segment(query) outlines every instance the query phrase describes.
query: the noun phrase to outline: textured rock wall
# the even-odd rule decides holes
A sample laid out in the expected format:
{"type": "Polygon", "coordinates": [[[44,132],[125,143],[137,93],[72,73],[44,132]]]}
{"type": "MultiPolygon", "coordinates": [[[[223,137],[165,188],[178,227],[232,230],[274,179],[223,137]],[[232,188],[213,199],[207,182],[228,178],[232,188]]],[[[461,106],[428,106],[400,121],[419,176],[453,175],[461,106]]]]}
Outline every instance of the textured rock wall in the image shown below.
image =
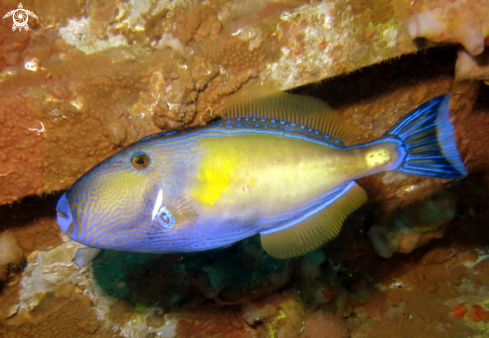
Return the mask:
{"type": "MultiPolygon", "coordinates": [[[[487,2],[406,1],[211,1],[203,3],[188,1],[58,1],[22,3],[40,19],[29,18],[30,31],[12,31],[12,18],[0,20],[0,231],[16,242],[25,257],[0,266],[0,335],[11,337],[49,337],[73,335],[81,337],[192,337],[198,331],[202,337],[276,337],[317,336],[317,332],[331,331],[334,337],[394,337],[428,332],[432,337],[473,336],[484,331],[487,291],[487,215],[489,154],[487,149],[489,93],[483,82],[454,81],[454,77],[487,80],[486,52],[478,54],[481,39],[487,46],[487,2]],[[452,93],[451,108],[460,148],[471,175],[460,183],[388,173],[365,178],[360,183],[369,193],[370,203],[350,217],[338,238],[317,251],[296,260],[278,261],[266,256],[253,238],[225,250],[193,255],[148,256],[104,251],[93,265],[80,270],[72,261],[81,247],[60,234],[54,215],[57,191],[65,189],[94,164],[128,144],[154,132],[202,124],[221,114],[227,96],[252,83],[272,84],[284,90],[315,83],[294,91],[322,98],[354,125],[358,142],[376,138],[417,105],[437,95],[452,93]],[[440,210],[445,216],[442,228],[399,227],[396,223],[414,209],[419,214],[440,210]],[[376,256],[366,231],[381,228],[380,249],[389,249],[389,261],[376,256]],[[469,52],[452,47],[401,56],[439,43],[461,43],[469,52]],[[436,26],[423,26],[422,17],[437,13],[436,26]],[[424,245],[406,257],[393,252],[424,245]],[[430,198],[440,192],[450,200],[449,204],[430,198]],[[426,244],[428,238],[444,237],[426,244]],[[457,16],[452,10],[457,3],[457,16]]],[[[0,2],[0,15],[18,7],[17,1],[0,2]]]]}

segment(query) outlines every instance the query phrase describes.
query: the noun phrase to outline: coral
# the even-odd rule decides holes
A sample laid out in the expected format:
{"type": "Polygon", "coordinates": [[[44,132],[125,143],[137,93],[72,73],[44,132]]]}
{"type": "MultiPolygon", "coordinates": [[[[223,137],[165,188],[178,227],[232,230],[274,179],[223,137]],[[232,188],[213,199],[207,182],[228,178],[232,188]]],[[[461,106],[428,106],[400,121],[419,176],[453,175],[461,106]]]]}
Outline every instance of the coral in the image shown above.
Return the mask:
{"type": "MultiPolygon", "coordinates": [[[[5,67],[14,66],[21,60],[21,52],[29,45],[30,39],[30,34],[24,30],[18,31],[17,34],[12,34],[12,21],[8,20],[0,20],[0,73],[5,67]]],[[[13,9],[9,4],[2,2],[0,5],[0,13],[2,13],[2,18],[5,12],[6,13],[13,9]]]]}
{"type": "MultiPolygon", "coordinates": [[[[419,335],[421,331],[425,336],[441,338],[450,335],[464,337],[474,334],[474,330],[466,327],[462,321],[456,321],[452,318],[439,321],[438,318],[442,317],[446,318],[450,311],[446,306],[437,303],[438,295],[431,293],[425,293],[418,290],[405,290],[401,289],[389,290],[386,297],[388,303],[384,313],[385,317],[383,320],[376,321],[368,327],[365,337],[407,337],[419,335]]],[[[359,330],[354,331],[359,334],[359,330]]]]}
{"type": "MultiPolygon", "coordinates": [[[[481,335],[476,325],[484,325],[483,317],[486,306],[489,263],[473,248],[487,245],[488,138],[487,89],[467,81],[453,83],[453,48],[435,49],[386,62],[349,75],[345,73],[416,50],[402,25],[411,13],[406,1],[361,2],[319,2],[288,0],[280,2],[226,1],[198,3],[187,1],[155,1],[71,2],[22,2],[40,17],[29,32],[12,34],[10,20],[0,20],[0,201],[0,219],[0,233],[8,229],[27,258],[26,270],[15,272],[4,284],[0,297],[0,336],[155,337],[299,337],[315,330],[358,337],[465,337],[481,335]],[[314,253],[292,261],[275,261],[263,253],[256,238],[222,250],[190,255],[153,256],[104,251],[91,263],[79,269],[72,260],[90,251],[60,235],[54,215],[58,194],[45,194],[66,188],[89,167],[136,139],[156,131],[199,125],[220,114],[226,97],[251,82],[261,82],[287,89],[341,74],[346,75],[296,90],[324,98],[354,126],[356,141],[380,137],[392,124],[422,101],[446,93],[452,93],[451,113],[471,175],[457,187],[448,183],[397,174],[380,174],[359,182],[369,192],[371,202],[348,219],[339,237],[314,253]],[[375,254],[365,232],[372,223],[387,231],[381,234],[407,251],[431,235],[444,237],[406,255],[395,255],[386,261],[375,254]],[[413,216],[437,213],[444,220],[453,208],[444,209],[441,202],[428,199],[431,210],[418,201],[450,186],[460,205],[450,224],[433,230],[440,222],[413,216]],[[463,320],[453,319],[454,309],[463,301],[468,309],[463,320]],[[86,36],[73,34],[78,24],[86,36]],[[176,23],[186,31],[177,32],[176,23]]],[[[11,2],[0,4],[1,14],[19,5],[11,2]]],[[[423,13],[422,0],[411,3],[415,13],[423,13]]],[[[477,80],[485,78],[471,71],[477,80]]]]}
{"type": "Polygon", "coordinates": [[[414,50],[414,46],[407,41],[408,35],[404,30],[402,16],[395,11],[395,15],[386,14],[395,9],[391,6],[383,6],[376,3],[376,6],[367,6],[361,2],[318,2],[282,12],[277,30],[277,36],[282,47],[283,54],[280,60],[268,66],[261,76],[263,82],[270,83],[281,89],[289,89],[295,87],[294,82],[299,81],[304,84],[316,82],[321,78],[329,77],[350,72],[352,67],[363,67],[378,62],[382,59],[389,58],[414,50]],[[363,34],[368,27],[372,27],[370,36],[363,34]],[[352,26],[356,29],[344,29],[352,26]]]}
{"type": "Polygon", "coordinates": [[[285,338],[298,336],[302,330],[303,326],[304,309],[297,296],[292,293],[277,295],[260,300],[259,302],[243,304],[241,308],[244,318],[248,324],[253,325],[259,323],[264,323],[269,337],[285,338]]]}
{"type": "Polygon", "coordinates": [[[42,114],[41,107],[19,94],[8,94],[4,92],[0,96],[0,124],[2,131],[0,135],[0,160],[1,164],[0,183],[1,187],[0,204],[10,203],[27,195],[41,194],[45,189],[42,173],[46,165],[39,144],[43,142],[45,136],[43,127],[40,122],[42,114]]]}
{"type": "Polygon", "coordinates": [[[88,336],[93,337],[121,337],[118,333],[112,332],[103,326],[92,309],[90,299],[76,291],[75,285],[68,283],[60,285],[54,292],[46,294],[40,304],[31,311],[29,315],[25,314],[20,314],[12,319],[8,319],[3,328],[3,335],[14,338],[29,337],[50,338],[71,336],[84,337],[88,336]]]}
{"type": "Polygon", "coordinates": [[[471,1],[463,0],[447,1],[430,1],[428,0],[416,5],[415,12],[408,21],[408,30],[410,35],[413,39],[417,37],[423,37],[435,42],[460,42],[471,55],[478,55],[483,52],[485,44],[485,38],[489,36],[489,1],[485,0],[471,1]]]}
{"type": "MultiPolygon", "coordinates": [[[[131,273],[130,269],[138,266],[148,260],[148,255],[142,255],[129,258],[122,262],[111,261],[109,265],[102,265],[111,281],[95,280],[93,269],[89,266],[81,270],[72,262],[79,251],[87,248],[72,242],[64,242],[59,246],[30,255],[21,283],[20,300],[17,298],[18,305],[13,312],[12,323],[8,328],[13,332],[18,331],[16,321],[28,323],[33,314],[46,315],[54,315],[43,306],[46,298],[53,294],[57,296],[70,298],[70,305],[75,306],[81,305],[73,302],[71,293],[74,288],[75,294],[74,298],[83,293],[83,303],[86,307],[81,306],[83,311],[92,311],[94,316],[103,319],[104,323],[124,335],[143,336],[154,334],[167,338],[174,337],[179,318],[166,314],[159,318],[162,309],[134,305],[116,297],[127,297],[128,291],[124,280],[121,265],[125,264],[124,273],[131,273]],[[101,291],[105,287],[111,287],[111,290],[101,291]],[[153,325],[146,325],[146,321],[150,321],[153,325]],[[116,274],[111,274],[115,270],[116,274]],[[110,296],[106,295],[110,292],[110,296]]],[[[96,331],[103,337],[110,337],[103,327],[96,331]]],[[[95,333],[81,331],[78,336],[89,336],[95,333]]],[[[65,322],[60,322],[61,329],[65,329],[65,322]]],[[[52,300],[57,304],[60,300],[56,299],[52,300]]],[[[33,330],[39,328],[37,323],[33,330]]],[[[97,324],[88,318],[93,324],[97,324]]]]}
{"type": "Polygon", "coordinates": [[[314,338],[318,337],[331,338],[350,338],[350,331],[347,326],[345,321],[341,318],[331,312],[319,310],[306,318],[304,325],[304,330],[301,336],[303,338],[314,338]]]}
{"type": "Polygon", "coordinates": [[[204,90],[200,94],[196,106],[197,110],[204,113],[195,120],[200,124],[207,120],[223,114],[224,110],[224,103],[223,99],[234,93],[238,90],[251,79],[257,77],[258,73],[264,69],[267,63],[275,61],[279,55],[279,46],[273,36],[259,44],[252,46],[250,41],[243,40],[234,36],[230,35],[212,39],[205,44],[201,44],[195,47],[200,51],[202,58],[195,58],[201,63],[208,62],[221,69],[221,75],[213,79],[209,82],[204,90]]]}
{"type": "Polygon", "coordinates": [[[0,207],[0,218],[2,222],[0,225],[0,231],[6,230],[15,236],[16,241],[19,247],[25,252],[27,256],[34,251],[56,246],[61,243],[58,224],[52,215],[58,195],[43,199],[41,204],[39,198],[30,198],[24,199],[23,204],[15,203],[11,205],[5,205],[0,207]]]}
{"type": "Polygon", "coordinates": [[[9,231],[5,231],[0,233],[0,282],[5,281],[7,277],[9,272],[13,270],[19,270],[15,267],[19,267],[24,257],[23,254],[23,250],[19,247],[14,236],[9,231]]]}
{"type": "Polygon", "coordinates": [[[10,232],[6,231],[1,233],[0,234],[0,266],[6,266],[9,264],[17,263],[19,261],[23,258],[23,251],[18,245],[14,236],[10,232]]]}
{"type": "MultiPolygon", "coordinates": [[[[65,188],[92,166],[119,148],[147,134],[158,131],[151,123],[151,114],[143,111],[149,109],[146,97],[152,96],[153,83],[149,89],[146,83],[147,75],[156,67],[155,63],[142,65],[144,70],[137,65],[133,68],[123,65],[124,60],[115,63],[110,55],[99,56],[91,58],[79,58],[71,64],[72,68],[58,67],[46,62],[42,66],[49,68],[52,76],[57,77],[64,73],[73,71],[77,80],[57,81],[25,95],[16,94],[10,87],[21,79],[13,79],[9,82],[0,83],[3,88],[0,100],[0,122],[7,133],[0,136],[1,158],[6,160],[0,181],[2,188],[0,198],[1,203],[8,203],[28,195],[52,191],[65,188]],[[106,67],[103,71],[98,67],[106,67]]],[[[35,74],[43,71],[39,69],[35,74]]]]}
{"type": "Polygon", "coordinates": [[[154,107],[153,116],[153,123],[158,127],[164,129],[175,129],[190,125],[194,122],[196,111],[195,103],[199,96],[198,91],[204,89],[199,86],[206,86],[208,82],[218,75],[218,71],[213,65],[203,62],[198,65],[193,64],[196,61],[189,61],[182,59],[177,63],[167,65],[160,70],[153,72],[149,80],[155,88],[156,92],[153,97],[161,97],[154,107]]]}
{"type": "Polygon", "coordinates": [[[256,302],[247,302],[240,305],[244,320],[250,325],[253,325],[257,323],[262,322],[277,315],[278,311],[277,306],[286,299],[281,295],[273,295],[256,302]]]}
{"type": "Polygon", "coordinates": [[[288,295],[288,299],[281,303],[279,307],[279,311],[277,315],[268,324],[269,332],[277,332],[277,338],[285,338],[297,336],[301,333],[303,329],[304,308],[303,304],[297,299],[296,295],[292,294],[293,295],[288,295]]]}
{"type": "Polygon", "coordinates": [[[489,49],[483,53],[475,57],[470,56],[466,51],[459,51],[457,59],[455,66],[455,78],[458,80],[478,80],[489,81],[489,49]]]}
{"type": "MultiPolygon", "coordinates": [[[[213,337],[247,338],[252,336],[253,332],[239,319],[239,313],[235,308],[229,307],[218,307],[209,306],[205,308],[196,309],[189,311],[186,315],[181,317],[176,331],[177,335],[176,337],[194,337],[198,338],[213,337]]],[[[260,336],[265,337],[265,334],[262,330],[260,336]]]]}
{"type": "Polygon", "coordinates": [[[369,318],[380,322],[383,320],[384,314],[388,307],[387,300],[387,294],[378,292],[369,297],[367,302],[361,307],[368,319],[369,318]]]}
{"type": "Polygon", "coordinates": [[[341,304],[345,298],[345,291],[341,286],[336,283],[338,270],[341,269],[341,262],[336,265],[327,256],[322,247],[305,255],[296,262],[294,269],[294,273],[292,277],[293,284],[296,288],[301,289],[301,301],[309,308],[315,309],[327,305],[332,305],[342,307],[341,304]]]}
{"type": "Polygon", "coordinates": [[[454,196],[446,192],[442,192],[431,196],[430,199],[419,201],[399,210],[393,211],[393,214],[382,220],[384,226],[374,225],[369,229],[368,234],[377,253],[384,258],[388,258],[392,256],[394,252],[409,253],[428,242],[433,238],[439,238],[443,236],[445,229],[440,227],[452,220],[455,214],[454,196]],[[384,224],[390,224],[387,228],[384,224]]]}
{"type": "Polygon", "coordinates": [[[19,305],[18,306],[19,298],[19,293],[21,286],[19,282],[22,276],[18,273],[14,276],[10,277],[4,282],[2,282],[3,286],[1,287],[0,296],[0,304],[3,304],[0,308],[0,335],[2,331],[2,323],[4,323],[6,319],[13,316],[17,313],[19,305]]]}
{"type": "MultiPolygon", "coordinates": [[[[82,14],[84,9],[83,3],[77,2],[78,1],[67,3],[62,0],[54,0],[54,1],[38,3],[34,2],[28,5],[31,10],[39,16],[40,22],[43,26],[48,27],[52,25],[57,25],[62,26],[67,24],[70,18],[80,17],[82,14]]],[[[31,22],[29,18],[29,24],[31,22]]]]}
{"type": "Polygon", "coordinates": [[[123,35],[111,36],[104,40],[100,39],[94,35],[89,34],[92,25],[91,18],[85,18],[83,17],[79,19],[71,19],[68,25],[64,27],[61,27],[59,31],[61,35],[68,44],[72,45],[87,54],[97,53],[103,51],[116,47],[129,45],[127,40],[123,35]]]}
{"type": "Polygon", "coordinates": [[[172,50],[182,54],[184,53],[184,46],[180,40],[171,36],[172,35],[168,33],[164,33],[155,45],[156,50],[161,50],[167,47],[171,48],[172,50]]]}
{"type": "Polygon", "coordinates": [[[415,230],[407,228],[401,229],[397,228],[393,230],[387,230],[386,228],[375,225],[373,225],[369,230],[368,234],[378,255],[385,258],[390,258],[395,252],[404,253],[410,253],[417,248],[427,243],[434,238],[442,238],[445,229],[441,228],[436,230],[424,232],[419,232],[415,230]]]}
{"type": "Polygon", "coordinates": [[[487,51],[481,56],[489,40],[489,0],[483,0],[472,1],[468,0],[443,1],[439,0],[426,0],[417,3],[414,9],[415,14],[412,15],[407,24],[409,34],[413,38],[422,37],[434,42],[438,42],[459,43],[463,45],[466,51],[459,52],[455,68],[455,75],[458,80],[468,79],[487,80],[489,77],[489,72],[487,64],[487,51]]]}
{"type": "MultiPolygon", "coordinates": [[[[39,203],[39,199],[26,199],[22,203],[15,203],[11,205],[5,205],[0,207],[0,233],[7,235],[10,240],[6,244],[3,240],[0,246],[0,251],[5,250],[11,250],[10,253],[16,253],[15,263],[0,267],[0,290],[0,323],[4,319],[12,316],[16,314],[20,306],[19,295],[22,291],[22,284],[24,280],[24,269],[26,266],[24,256],[28,259],[32,256],[33,251],[55,246],[60,243],[59,234],[59,227],[52,215],[52,208],[54,204],[56,196],[54,196],[52,207],[46,206],[47,199],[42,200],[45,203],[39,203]]],[[[0,260],[10,257],[4,252],[0,252],[0,260]]]]}
{"type": "MultiPolygon", "coordinates": [[[[266,63],[275,60],[277,56],[278,46],[273,38],[251,49],[248,41],[244,41],[227,33],[216,36],[219,32],[215,32],[204,42],[199,41],[208,35],[203,33],[197,41],[189,40],[185,37],[177,39],[170,37],[169,33],[164,33],[155,48],[171,47],[181,53],[183,47],[177,42],[192,43],[196,55],[192,57],[184,57],[176,64],[166,67],[172,71],[164,71],[160,73],[159,78],[160,85],[165,87],[166,97],[156,105],[153,120],[154,124],[163,129],[172,129],[192,124],[201,125],[224,112],[224,98],[235,92],[265,67],[266,63]]],[[[203,7],[188,15],[208,16],[210,12],[209,8],[203,7]]],[[[196,29],[200,30],[203,26],[198,23],[191,30],[196,29]]],[[[153,74],[151,78],[155,78],[158,74],[153,74]]],[[[182,34],[186,34],[183,29],[182,34]]]]}
{"type": "Polygon", "coordinates": [[[214,10],[208,6],[199,6],[184,13],[181,18],[176,21],[175,26],[176,24],[175,30],[176,38],[185,45],[195,38],[203,38],[209,36],[215,36],[219,34],[222,28],[222,24],[219,20],[214,10]]]}
{"type": "Polygon", "coordinates": [[[470,261],[474,262],[471,264],[466,264],[470,266],[468,267],[473,267],[475,273],[471,279],[472,282],[479,287],[489,284],[489,273],[488,275],[489,267],[489,257],[485,251],[481,251],[470,261]]]}
{"type": "Polygon", "coordinates": [[[317,278],[320,274],[320,266],[326,261],[326,257],[322,249],[318,249],[307,254],[302,258],[301,262],[301,266],[300,270],[301,278],[310,282],[317,278]]]}

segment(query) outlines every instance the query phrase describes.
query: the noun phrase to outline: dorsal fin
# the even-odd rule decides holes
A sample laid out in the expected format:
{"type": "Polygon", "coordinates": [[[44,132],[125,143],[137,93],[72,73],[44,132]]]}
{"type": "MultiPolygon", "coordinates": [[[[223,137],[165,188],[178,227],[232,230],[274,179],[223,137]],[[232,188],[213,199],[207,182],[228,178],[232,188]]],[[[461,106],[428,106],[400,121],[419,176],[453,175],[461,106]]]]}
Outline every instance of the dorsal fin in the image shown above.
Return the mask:
{"type": "Polygon", "coordinates": [[[226,107],[225,118],[261,118],[274,119],[292,123],[314,129],[346,144],[351,135],[350,129],[341,116],[332,110],[327,104],[320,100],[312,97],[291,94],[285,93],[271,87],[263,86],[251,86],[240,91],[229,98],[226,107]]]}

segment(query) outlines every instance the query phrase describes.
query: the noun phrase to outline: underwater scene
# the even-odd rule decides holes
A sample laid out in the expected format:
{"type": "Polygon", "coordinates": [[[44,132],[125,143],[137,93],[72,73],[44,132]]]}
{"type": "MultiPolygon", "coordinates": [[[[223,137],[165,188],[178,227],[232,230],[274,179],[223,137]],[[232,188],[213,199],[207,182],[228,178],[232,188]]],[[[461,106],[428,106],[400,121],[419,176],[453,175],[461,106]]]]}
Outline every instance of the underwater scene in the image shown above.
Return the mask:
{"type": "Polygon", "coordinates": [[[72,1],[0,0],[0,338],[110,337],[160,338],[481,338],[489,336],[489,0],[239,0],[76,0],[72,1]]]}

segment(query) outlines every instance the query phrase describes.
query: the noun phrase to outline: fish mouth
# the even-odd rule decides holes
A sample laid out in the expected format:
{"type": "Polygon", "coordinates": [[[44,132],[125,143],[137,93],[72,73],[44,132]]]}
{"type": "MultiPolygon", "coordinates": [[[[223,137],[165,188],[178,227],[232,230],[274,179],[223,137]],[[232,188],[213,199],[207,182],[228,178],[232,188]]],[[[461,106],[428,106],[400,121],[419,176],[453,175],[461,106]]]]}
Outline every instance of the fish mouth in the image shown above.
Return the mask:
{"type": "Polygon", "coordinates": [[[67,233],[68,229],[72,223],[73,221],[73,217],[70,206],[69,202],[66,196],[66,193],[64,193],[59,200],[57,204],[56,210],[57,212],[57,220],[58,224],[63,232],[67,233]]]}

